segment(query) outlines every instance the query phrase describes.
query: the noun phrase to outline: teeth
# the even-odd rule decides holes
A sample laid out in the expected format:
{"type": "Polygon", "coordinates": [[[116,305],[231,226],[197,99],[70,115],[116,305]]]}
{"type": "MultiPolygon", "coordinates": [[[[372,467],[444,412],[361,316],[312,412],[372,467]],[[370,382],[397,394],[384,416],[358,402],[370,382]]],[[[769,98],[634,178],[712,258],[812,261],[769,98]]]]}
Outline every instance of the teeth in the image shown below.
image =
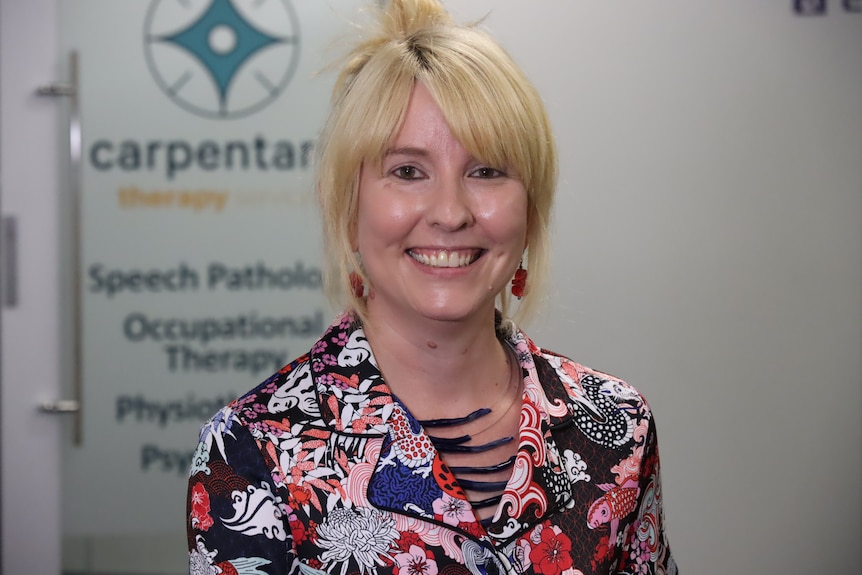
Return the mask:
{"type": "Polygon", "coordinates": [[[473,252],[462,252],[460,254],[456,251],[441,250],[430,254],[425,254],[408,251],[409,255],[418,262],[431,267],[448,268],[464,267],[474,262],[477,257],[477,253],[473,252]]]}

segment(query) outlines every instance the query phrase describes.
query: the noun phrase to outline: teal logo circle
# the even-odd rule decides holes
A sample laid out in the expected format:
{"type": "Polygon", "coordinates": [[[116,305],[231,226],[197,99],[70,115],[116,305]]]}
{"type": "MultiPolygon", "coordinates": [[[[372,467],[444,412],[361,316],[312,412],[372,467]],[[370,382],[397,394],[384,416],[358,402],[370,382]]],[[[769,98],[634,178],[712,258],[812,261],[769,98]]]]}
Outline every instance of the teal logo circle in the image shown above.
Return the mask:
{"type": "Polygon", "coordinates": [[[236,118],[250,115],[272,103],[287,87],[297,67],[300,49],[298,21],[289,0],[153,0],[149,7],[145,24],[145,51],[148,65],[155,80],[168,97],[187,111],[209,118],[236,118]]]}

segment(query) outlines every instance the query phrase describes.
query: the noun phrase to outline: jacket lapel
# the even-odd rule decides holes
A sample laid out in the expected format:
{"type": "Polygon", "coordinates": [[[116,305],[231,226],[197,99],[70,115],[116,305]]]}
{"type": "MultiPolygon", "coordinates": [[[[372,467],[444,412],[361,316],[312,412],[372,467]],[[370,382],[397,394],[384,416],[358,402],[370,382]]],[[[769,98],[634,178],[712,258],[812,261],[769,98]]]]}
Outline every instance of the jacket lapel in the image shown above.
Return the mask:
{"type": "Polygon", "coordinates": [[[570,506],[572,502],[572,480],[566,470],[566,455],[559,452],[553,431],[571,424],[573,409],[566,388],[555,374],[540,357],[541,350],[521,332],[515,331],[510,341],[517,353],[524,378],[524,393],[519,434],[519,446],[515,468],[509,481],[497,514],[487,530],[498,546],[505,546],[555,513],[570,506]]]}
{"type": "MultiPolygon", "coordinates": [[[[429,438],[416,420],[394,396],[383,380],[363,330],[349,315],[341,319],[312,347],[311,362],[317,385],[318,400],[323,420],[334,432],[354,436],[383,438],[381,449],[367,487],[367,500],[378,508],[435,522],[435,502],[439,511],[444,500],[460,498],[466,511],[460,510],[460,516],[474,518],[462,492],[454,483],[454,476],[444,467],[429,438]]],[[[458,507],[450,502],[448,508],[458,507]]]]}

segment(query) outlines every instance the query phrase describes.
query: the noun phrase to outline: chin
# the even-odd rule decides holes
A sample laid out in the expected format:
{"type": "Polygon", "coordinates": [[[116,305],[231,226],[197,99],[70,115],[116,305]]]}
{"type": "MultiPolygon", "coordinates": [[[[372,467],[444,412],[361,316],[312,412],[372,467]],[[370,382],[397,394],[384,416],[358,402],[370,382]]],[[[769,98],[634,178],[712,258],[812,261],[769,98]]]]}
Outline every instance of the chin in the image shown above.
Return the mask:
{"type": "Polygon", "coordinates": [[[417,311],[426,317],[438,321],[445,321],[449,322],[466,321],[480,317],[493,314],[494,304],[494,300],[488,301],[475,302],[473,305],[465,304],[462,297],[457,302],[448,296],[447,298],[434,301],[431,299],[425,301],[423,305],[417,307],[417,311]]]}

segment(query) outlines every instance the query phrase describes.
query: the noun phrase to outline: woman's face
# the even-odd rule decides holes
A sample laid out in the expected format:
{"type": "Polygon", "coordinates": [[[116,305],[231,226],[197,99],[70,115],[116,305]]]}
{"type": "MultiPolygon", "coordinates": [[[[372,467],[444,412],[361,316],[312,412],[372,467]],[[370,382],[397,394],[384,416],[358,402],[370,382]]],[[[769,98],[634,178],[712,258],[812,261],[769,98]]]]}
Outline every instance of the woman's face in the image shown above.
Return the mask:
{"type": "Polygon", "coordinates": [[[364,165],[361,171],[355,246],[360,253],[373,292],[368,301],[368,315],[453,321],[489,316],[493,309],[496,294],[506,286],[516,270],[526,244],[527,224],[527,193],[521,181],[504,166],[489,166],[472,157],[450,131],[441,111],[425,87],[417,82],[410,100],[403,125],[379,166],[364,165]]]}

